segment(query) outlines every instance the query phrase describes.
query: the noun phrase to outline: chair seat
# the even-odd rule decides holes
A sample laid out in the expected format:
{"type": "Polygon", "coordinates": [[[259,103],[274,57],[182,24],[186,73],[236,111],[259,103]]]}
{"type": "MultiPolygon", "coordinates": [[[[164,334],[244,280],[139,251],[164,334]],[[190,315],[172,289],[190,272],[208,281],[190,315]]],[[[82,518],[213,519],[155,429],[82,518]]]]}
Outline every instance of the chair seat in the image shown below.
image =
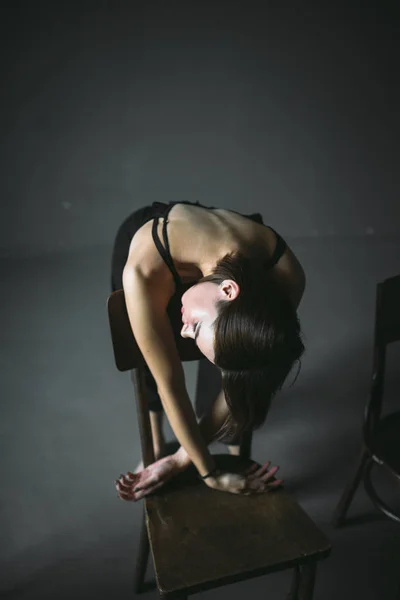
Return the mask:
{"type": "Polygon", "coordinates": [[[380,460],[386,463],[389,467],[396,475],[400,476],[400,412],[395,412],[383,417],[379,422],[376,427],[373,440],[373,454],[380,460]]]}
{"type": "MultiPolygon", "coordinates": [[[[188,470],[164,486],[160,491],[145,499],[146,520],[158,587],[164,594],[185,590],[188,594],[276,571],[309,561],[327,557],[330,551],[330,543],[292,497],[282,488],[268,493],[246,496],[217,491],[210,488],[197,478],[197,472],[192,465],[188,470]]],[[[214,456],[219,467],[239,472],[253,461],[224,454],[214,456]]]]}

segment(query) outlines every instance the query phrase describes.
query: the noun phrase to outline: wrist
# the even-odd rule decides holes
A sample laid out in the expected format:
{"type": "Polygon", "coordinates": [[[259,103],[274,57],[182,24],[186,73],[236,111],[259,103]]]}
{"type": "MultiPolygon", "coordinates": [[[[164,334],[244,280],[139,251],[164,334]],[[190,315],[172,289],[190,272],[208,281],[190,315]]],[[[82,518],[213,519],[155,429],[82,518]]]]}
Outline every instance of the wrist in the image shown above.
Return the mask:
{"type": "Polygon", "coordinates": [[[189,467],[190,463],[191,465],[191,460],[185,449],[181,446],[173,455],[174,460],[178,468],[183,471],[184,470],[189,467]]]}
{"type": "Polygon", "coordinates": [[[217,470],[217,466],[215,461],[211,454],[210,456],[211,460],[211,461],[206,464],[208,465],[200,470],[198,469],[198,475],[200,479],[205,480],[209,478],[211,479],[214,474],[215,476],[215,474],[217,470]]]}
{"type": "Polygon", "coordinates": [[[205,481],[209,479],[212,479],[216,477],[218,473],[218,469],[216,464],[213,469],[212,469],[208,472],[202,475],[200,473],[198,476],[201,480],[205,481]]]}
{"type": "MultiPolygon", "coordinates": [[[[182,446],[172,455],[175,463],[179,470],[184,470],[190,466],[192,462],[188,454],[182,446]]],[[[199,478],[203,479],[205,475],[210,475],[203,480],[207,480],[212,478],[211,474],[215,475],[216,468],[216,464],[214,460],[210,454],[211,462],[207,466],[207,467],[201,470],[201,472],[197,469],[199,474],[199,478]]]]}

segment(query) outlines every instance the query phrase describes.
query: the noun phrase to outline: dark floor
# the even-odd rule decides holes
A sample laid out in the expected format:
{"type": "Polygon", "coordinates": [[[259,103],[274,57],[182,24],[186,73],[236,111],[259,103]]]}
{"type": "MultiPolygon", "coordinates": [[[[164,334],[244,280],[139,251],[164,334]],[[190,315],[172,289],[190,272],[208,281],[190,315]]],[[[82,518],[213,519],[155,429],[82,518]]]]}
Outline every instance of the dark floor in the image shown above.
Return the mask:
{"type": "MultiPolygon", "coordinates": [[[[142,505],[124,503],[115,496],[114,480],[121,473],[135,466],[140,455],[135,406],[128,374],[120,374],[114,367],[106,312],[109,278],[109,249],[100,248],[74,254],[3,261],[2,338],[3,395],[0,425],[2,449],[1,476],[1,592],[9,599],[130,598],[142,505]]],[[[287,386],[275,402],[265,426],[254,434],[253,458],[279,464],[287,488],[330,539],[334,548],[330,557],[318,566],[315,600],[395,600],[400,581],[400,526],[377,513],[361,487],[350,510],[351,524],[336,531],[329,522],[344,485],[353,472],[361,440],[361,425],[371,371],[371,355],[376,282],[399,272],[400,239],[361,238],[289,240],[305,267],[309,281],[300,312],[307,348],[299,378],[293,388],[287,386]]],[[[283,599],[290,583],[288,573],[280,573],[198,594],[203,598],[242,597],[283,599]]],[[[388,355],[385,413],[399,407],[399,348],[395,344],[388,355]]],[[[400,507],[399,487],[378,473],[376,478],[385,497],[400,507]]],[[[196,363],[186,365],[189,393],[194,394],[196,363]]],[[[214,445],[212,451],[225,452],[224,446],[214,445]]],[[[157,598],[155,589],[142,597],[157,598]]]]}

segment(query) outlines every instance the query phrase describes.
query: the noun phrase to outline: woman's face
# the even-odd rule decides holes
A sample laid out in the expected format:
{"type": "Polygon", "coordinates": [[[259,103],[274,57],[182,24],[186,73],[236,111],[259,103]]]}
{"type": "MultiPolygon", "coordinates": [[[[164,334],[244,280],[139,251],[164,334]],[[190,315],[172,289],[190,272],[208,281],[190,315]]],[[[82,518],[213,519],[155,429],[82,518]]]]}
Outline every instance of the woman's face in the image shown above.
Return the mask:
{"type": "Polygon", "coordinates": [[[194,339],[201,352],[214,364],[214,322],[217,316],[216,302],[220,300],[224,300],[228,301],[233,299],[237,296],[239,289],[237,283],[231,280],[226,280],[219,284],[206,281],[194,285],[185,292],[182,297],[182,318],[183,326],[180,333],[182,337],[190,337],[194,339]]]}

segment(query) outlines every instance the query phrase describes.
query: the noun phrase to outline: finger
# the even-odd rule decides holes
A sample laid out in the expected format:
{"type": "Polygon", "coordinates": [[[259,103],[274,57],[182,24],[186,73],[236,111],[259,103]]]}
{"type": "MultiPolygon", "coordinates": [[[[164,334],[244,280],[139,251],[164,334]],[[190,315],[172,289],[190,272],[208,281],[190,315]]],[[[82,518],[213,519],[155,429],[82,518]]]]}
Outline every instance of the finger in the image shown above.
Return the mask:
{"type": "Polygon", "coordinates": [[[137,481],[133,487],[133,491],[135,492],[139,491],[143,489],[148,489],[160,483],[164,483],[164,481],[160,481],[159,477],[155,476],[151,476],[146,479],[143,479],[139,481],[137,481]]]}
{"type": "Polygon", "coordinates": [[[141,473],[143,473],[143,471],[141,471],[138,473],[133,473],[129,471],[128,470],[126,477],[128,479],[131,481],[136,481],[141,478],[140,477],[141,473]]]}
{"type": "Polygon", "coordinates": [[[139,471],[139,473],[132,473],[132,471],[127,471],[126,476],[127,477],[130,479],[134,480],[139,478],[141,473],[144,473],[142,472],[146,470],[144,468],[143,471],[139,471]]]}
{"type": "Polygon", "coordinates": [[[124,479],[118,479],[120,480],[115,480],[116,488],[118,491],[122,491],[128,493],[132,491],[132,484],[127,485],[123,480],[124,479]]]}
{"type": "Polygon", "coordinates": [[[243,473],[245,475],[251,474],[252,473],[260,467],[261,466],[257,463],[253,463],[253,464],[244,470],[243,473]]]}
{"type": "Polygon", "coordinates": [[[125,485],[130,487],[134,488],[139,485],[141,488],[156,484],[159,480],[158,476],[156,475],[145,473],[145,470],[137,474],[128,471],[126,476],[121,475],[119,481],[125,485]]]}
{"type": "Polygon", "coordinates": [[[116,482],[119,482],[124,486],[130,487],[135,483],[136,479],[134,480],[130,479],[132,478],[127,475],[121,474],[120,475],[119,479],[116,480],[116,482]]]}
{"type": "Polygon", "coordinates": [[[279,487],[284,483],[284,479],[279,479],[269,483],[253,481],[247,485],[243,492],[245,496],[246,495],[269,492],[269,490],[273,490],[279,487]]]}
{"type": "Polygon", "coordinates": [[[271,470],[260,477],[259,476],[253,477],[247,477],[247,485],[248,489],[256,491],[262,490],[261,491],[265,490],[265,485],[271,480],[279,469],[279,467],[273,467],[271,470]]]}
{"type": "MultiPolygon", "coordinates": [[[[135,486],[138,487],[138,481],[133,482],[126,478],[125,476],[121,475],[120,479],[116,480],[115,479],[116,489],[119,491],[124,492],[130,494],[135,491],[135,486]]],[[[144,487],[148,484],[145,482],[140,482],[140,487],[144,487]]]]}
{"type": "Polygon", "coordinates": [[[252,495],[259,492],[264,491],[264,484],[257,484],[252,483],[251,486],[249,485],[244,488],[241,493],[245,495],[252,495]]]}
{"type": "Polygon", "coordinates": [[[268,472],[260,476],[259,479],[265,482],[270,480],[274,478],[275,475],[279,469],[279,466],[273,466],[268,472]]]}
{"type": "Polygon", "coordinates": [[[137,477],[133,482],[128,476],[121,474],[120,477],[116,482],[120,482],[121,486],[125,488],[132,488],[135,484],[136,486],[138,482],[137,477]]]}
{"type": "Polygon", "coordinates": [[[259,478],[260,476],[261,475],[266,472],[271,464],[271,461],[268,461],[253,473],[251,474],[250,479],[259,478]]]}
{"type": "Polygon", "coordinates": [[[162,481],[158,483],[149,487],[144,488],[146,489],[141,489],[136,493],[134,493],[134,500],[137,501],[141,499],[146,496],[150,495],[152,493],[157,489],[161,487],[165,483],[162,481]]]}
{"type": "Polygon", "coordinates": [[[283,480],[277,480],[273,482],[268,484],[261,484],[260,487],[253,493],[265,493],[271,490],[273,490],[279,487],[283,484],[283,480]]]}
{"type": "Polygon", "coordinates": [[[134,496],[133,493],[119,492],[117,494],[120,499],[127,501],[132,501],[134,500],[134,496]]]}
{"type": "Polygon", "coordinates": [[[246,486],[244,490],[249,491],[252,493],[257,492],[262,488],[263,490],[265,484],[261,481],[257,479],[256,480],[252,480],[248,481],[246,486]]]}
{"type": "Polygon", "coordinates": [[[253,484],[252,493],[258,494],[263,493],[264,493],[269,490],[267,490],[267,484],[266,484],[262,482],[258,482],[258,485],[256,485],[256,483],[253,484]]]}

